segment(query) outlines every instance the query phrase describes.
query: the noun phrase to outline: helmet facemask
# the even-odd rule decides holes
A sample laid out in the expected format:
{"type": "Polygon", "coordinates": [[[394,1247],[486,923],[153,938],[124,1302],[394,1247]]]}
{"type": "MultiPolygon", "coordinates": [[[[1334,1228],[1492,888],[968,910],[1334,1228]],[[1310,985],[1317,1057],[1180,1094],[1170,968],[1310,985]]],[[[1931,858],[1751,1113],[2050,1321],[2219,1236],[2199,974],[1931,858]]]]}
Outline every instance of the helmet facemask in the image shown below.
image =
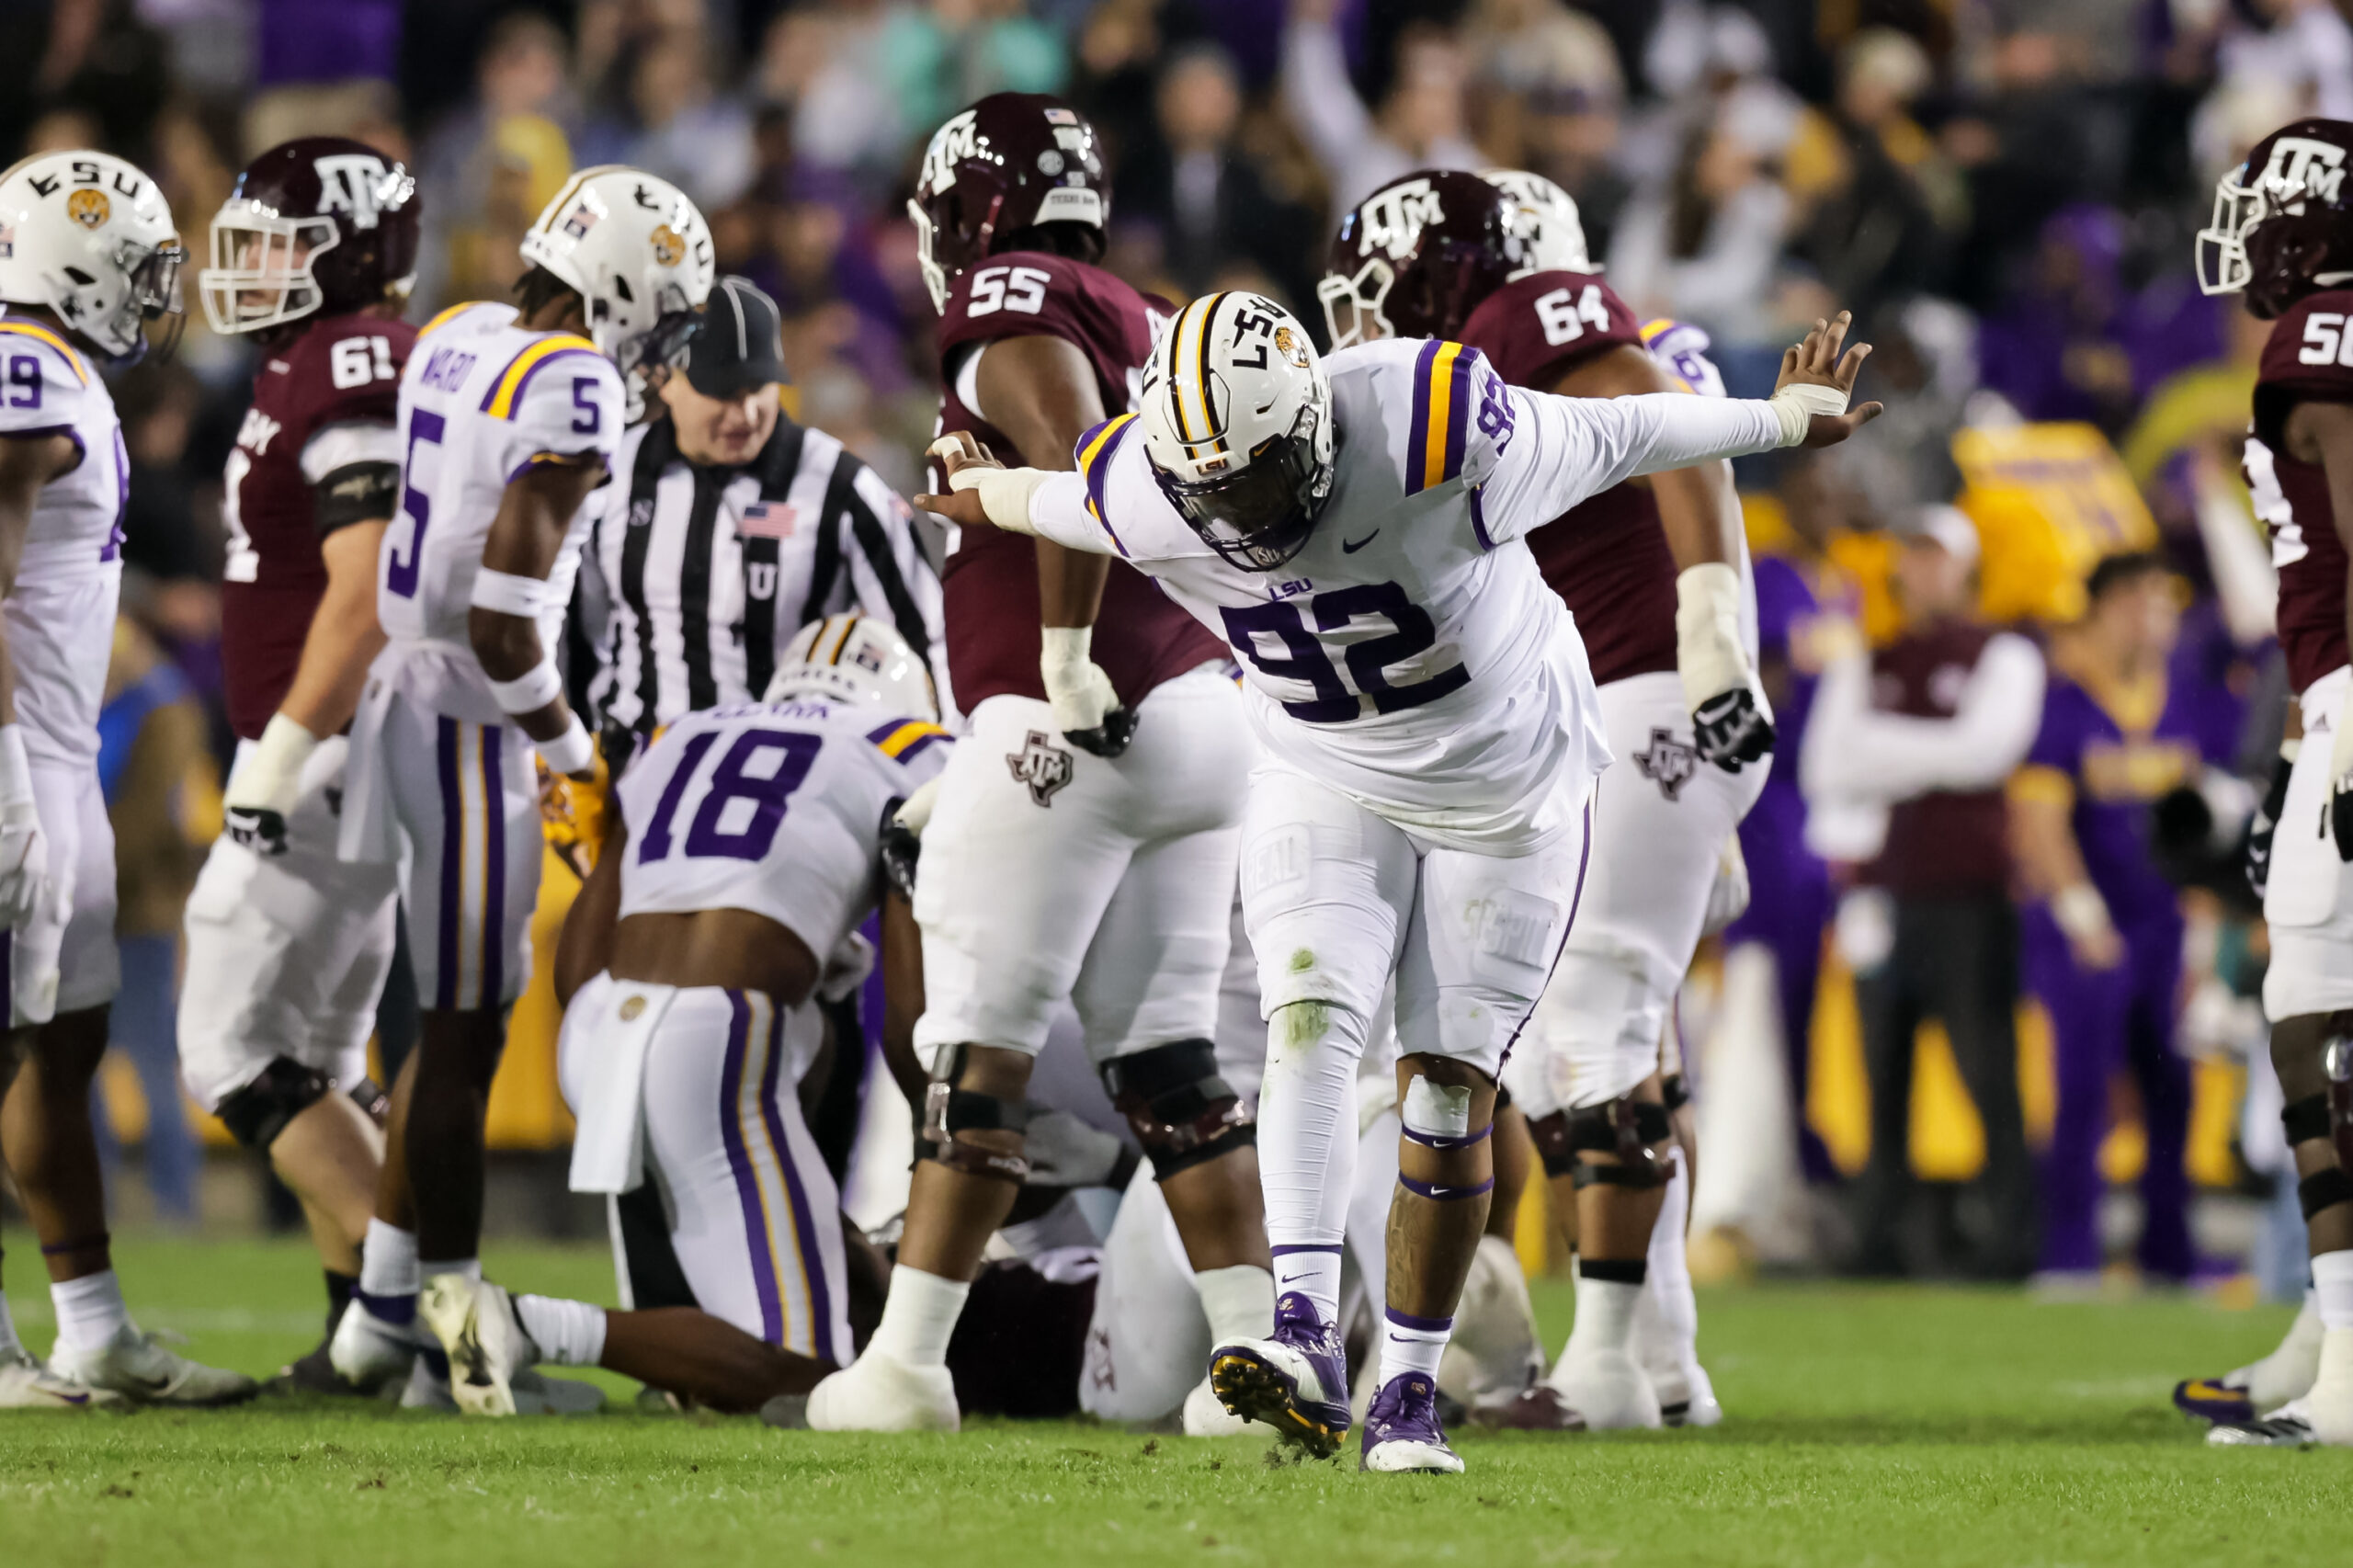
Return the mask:
{"type": "Polygon", "coordinates": [[[1395,281],[1395,272],[1386,258],[1373,256],[1350,277],[1329,273],[1318,281],[1316,291],[1325,317],[1332,350],[1397,335],[1383,310],[1383,305],[1395,281]],[[1348,313],[1345,331],[1342,324],[1342,310],[1348,313]]]}
{"type": "Polygon", "coordinates": [[[1319,441],[1321,417],[1315,406],[1303,406],[1290,431],[1266,439],[1239,468],[1183,481],[1154,468],[1166,495],[1196,534],[1230,564],[1252,573],[1274,572],[1288,563],[1306,545],[1332,484],[1328,440],[1319,441]]]}
{"type": "Polygon", "coordinates": [[[319,311],[325,295],[313,270],[318,258],[342,242],[339,227],[331,216],[282,218],[257,202],[227,205],[213,220],[210,233],[211,265],[199,273],[200,296],[212,330],[224,335],[254,332],[302,318],[319,311]]]}
{"type": "Polygon", "coordinates": [[[176,239],[153,247],[125,238],[116,244],[115,264],[124,279],[124,296],[104,324],[85,322],[73,324],[119,369],[142,362],[151,350],[167,361],[175,354],[186,324],[180,274],[188,254],[176,239]],[[151,338],[143,329],[147,322],[166,321],[160,337],[151,338]]]}

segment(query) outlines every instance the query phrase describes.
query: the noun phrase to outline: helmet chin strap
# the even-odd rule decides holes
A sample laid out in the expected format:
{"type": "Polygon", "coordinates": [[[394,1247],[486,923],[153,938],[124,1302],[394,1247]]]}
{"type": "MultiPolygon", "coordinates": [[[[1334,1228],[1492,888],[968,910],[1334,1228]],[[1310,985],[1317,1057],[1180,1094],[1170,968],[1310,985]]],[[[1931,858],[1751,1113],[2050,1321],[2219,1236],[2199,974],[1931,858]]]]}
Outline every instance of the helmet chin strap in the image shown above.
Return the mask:
{"type": "Polygon", "coordinates": [[[2353,270],[2317,273],[2313,275],[2313,283],[2325,288],[2334,288],[2353,280],[2353,270]]]}

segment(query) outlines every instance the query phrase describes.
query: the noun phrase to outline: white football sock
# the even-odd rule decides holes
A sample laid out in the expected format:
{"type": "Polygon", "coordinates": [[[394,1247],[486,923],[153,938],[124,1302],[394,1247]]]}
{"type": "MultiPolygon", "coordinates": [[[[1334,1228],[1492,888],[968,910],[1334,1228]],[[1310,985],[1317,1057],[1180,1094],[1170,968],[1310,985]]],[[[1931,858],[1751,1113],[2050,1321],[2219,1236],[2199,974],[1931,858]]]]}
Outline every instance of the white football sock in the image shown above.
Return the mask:
{"type": "Polygon", "coordinates": [[[2321,1324],[2325,1330],[2353,1329],[2353,1250],[2340,1250],[2314,1256],[2311,1260],[2313,1291],[2321,1324]]]}
{"type": "Polygon", "coordinates": [[[1669,1153],[1672,1173],[1647,1250],[1646,1312],[1657,1337],[1659,1357],[1679,1369],[1696,1359],[1697,1305],[1686,1252],[1686,1223],[1689,1181],[1679,1147],[1669,1153]]]}
{"type": "Polygon", "coordinates": [[[1410,1316],[1392,1308],[1385,1312],[1378,1376],[1380,1386],[1385,1387],[1393,1378],[1409,1373],[1421,1373],[1436,1387],[1438,1368],[1452,1331],[1453,1318],[1428,1319],[1410,1316]]]}
{"type": "Polygon", "coordinates": [[[1574,1361],[1580,1355],[1608,1351],[1623,1353],[1628,1346],[1634,1312],[1645,1288],[1644,1284],[1585,1276],[1582,1264],[1574,1284],[1575,1308],[1572,1330],[1562,1358],[1563,1364],[1574,1361]]]}
{"type": "Polygon", "coordinates": [[[600,1361],[607,1333],[607,1310],[585,1302],[519,1293],[512,1297],[517,1318],[539,1351],[540,1360],[556,1365],[578,1367],[597,1366],[600,1361]]]}
{"type": "Polygon", "coordinates": [[[24,1348],[18,1336],[6,1296],[0,1292],[0,1358],[24,1354],[24,1348]]]}
{"type": "Polygon", "coordinates": [[[1247,1339],[1263,1339],[1271,1334],[1275,1292],[1273,1278],[1268,1271],[1253,1265],[1241,1265],[1196,1272],[1192,1277],[1209,1324],[1212,1347],[1247,1339]]]}
{"type": "Polygon", "coordinates": [[[389,1299],[415,1296],[422,1285],[415,1233],[392,1225],[379,1219],[370,1219],[363,1243],[358,1290],[367,1296],[389,1299]]]}
{"type": "Polygon", "coordinates": [[[66,1346],[85,1350],[100,1348],[131,1322],[115,1271],[110,1268],[50,1287],[57,1319],[59,1341],[66,1346]]]}
{"type": "Polygon", "coordinates": [[[892,1269],[882,1317],[868,1346],[914,1368],[944,1366],[947,1348],[971,1288],[970,1284],[929,1274],[903,1264],[892,1269]]]}
{"type": "Polygon", "coordinates": [[[1356,1152],[1355,1082],[1368,1031],[1366,1020],[1347,1009],[1312,1001],[1279,1006],[1268,1022],[1269,1049],[1257,1114],[1257,1146],[1268,1238],[1274,1252],[1274,1284],[1278,1296],[1295,1291],[1306,1296],[1324,1324],[1337,1318],[1340,1262],[1356,1152]]]}

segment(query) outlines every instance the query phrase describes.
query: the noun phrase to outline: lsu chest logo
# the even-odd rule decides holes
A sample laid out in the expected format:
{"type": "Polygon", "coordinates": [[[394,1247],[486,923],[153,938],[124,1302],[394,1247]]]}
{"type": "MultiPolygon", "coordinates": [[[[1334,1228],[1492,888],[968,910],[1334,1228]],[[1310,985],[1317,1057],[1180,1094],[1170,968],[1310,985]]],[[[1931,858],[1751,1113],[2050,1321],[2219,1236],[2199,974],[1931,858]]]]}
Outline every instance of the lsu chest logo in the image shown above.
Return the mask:
{"type": "Polygon", "coordinates": [[[110,201],[106,193],[98,189],[84,187],[75,189],[67,196],[66,210],[68,217],[86,229],[95,230],[107,222],[110,216],[110,201]]]}
{"type": "Polygon", "coordinates": [[[1051,807],[1052,797],[1072,781],[1074,765],[1071,752],[1052,744],[1048,732],[1028,731],[1022,750],[1006,756],[1013,780],[1027,787],[1031,801],[1040,807],[1051,807]]]}

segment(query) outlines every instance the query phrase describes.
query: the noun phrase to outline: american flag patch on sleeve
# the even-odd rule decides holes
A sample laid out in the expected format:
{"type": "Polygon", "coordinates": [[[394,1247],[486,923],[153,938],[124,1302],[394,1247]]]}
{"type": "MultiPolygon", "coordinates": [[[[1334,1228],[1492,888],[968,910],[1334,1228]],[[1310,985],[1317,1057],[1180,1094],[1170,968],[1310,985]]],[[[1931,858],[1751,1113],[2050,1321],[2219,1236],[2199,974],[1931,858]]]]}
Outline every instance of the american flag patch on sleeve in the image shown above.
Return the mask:
{"type": "Polygon", "coordinates": [[[797,509],[789,503],[762,501],[745,506],[737,528],[742,536],[782,540],[792,537],[797,528],[797,509]]]}

